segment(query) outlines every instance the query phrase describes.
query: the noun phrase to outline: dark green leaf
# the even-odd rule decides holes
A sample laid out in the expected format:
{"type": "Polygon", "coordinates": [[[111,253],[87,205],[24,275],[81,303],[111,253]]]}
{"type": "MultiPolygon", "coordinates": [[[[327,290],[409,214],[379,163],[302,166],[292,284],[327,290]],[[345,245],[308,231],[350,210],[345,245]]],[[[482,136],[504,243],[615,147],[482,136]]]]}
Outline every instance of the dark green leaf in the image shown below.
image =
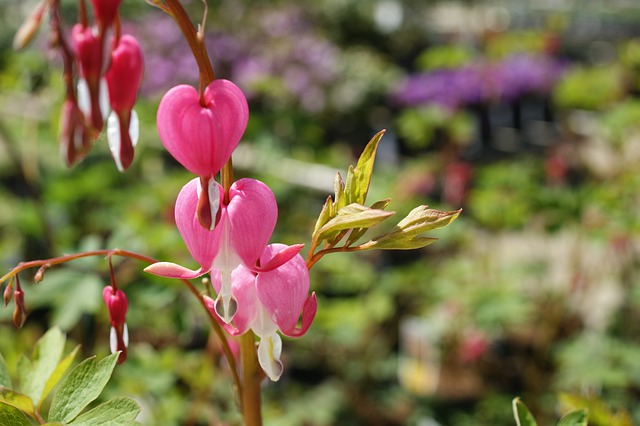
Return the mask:
{"type": "Polygon", "coordinates": [[[27,416],[21,411],[17,408],[13,406],[0,402],[0,425],[15,426],[32,426],[32,425],[27,416]]]}
{"type": "Polygon", "coordinates": [[[68,422],[74,419],[85,407],[99,396],[110,377],[116,364],[119,352],[110,355],[97,363],[95,356],[87,359],[74,368],[69,374],[61,383],[52,401],[49,416],[49,420],[53,421],[68,422]]]}
{"type": "Polygon", "coordinates": [[[0,402],[10,405],[20,410],[30,416],[35,418],[35,411],[33,401],[27,396],[9,389],[4,389],[0,389],[0,402]]]}
{"type": "Polygon", "coordinates": [[[116,426],[132,424],[141,409],[137,402],[129,398],[123,397],[118,397],[110,400],[79,416],[72,422],[68,425],[81,426],[96,426],[111,425],[116,426]]]}

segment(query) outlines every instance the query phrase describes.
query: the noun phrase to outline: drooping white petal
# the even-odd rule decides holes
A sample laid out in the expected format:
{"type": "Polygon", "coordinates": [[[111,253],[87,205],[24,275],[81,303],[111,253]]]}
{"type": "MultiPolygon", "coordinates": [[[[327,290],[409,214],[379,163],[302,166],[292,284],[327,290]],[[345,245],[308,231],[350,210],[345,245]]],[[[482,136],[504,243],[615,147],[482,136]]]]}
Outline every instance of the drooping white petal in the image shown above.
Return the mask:
{"type": "Polygon", "coordinates": [[[90,116],[91,112],[91,104],[89,91],[88,86],[84,78],[79,78],[77,85],[77,98],[78,106],[85,116],[90,116]]]}
{"type": "Polygon", "coordinates": [[[228,220],[224,217],[220,222],[222,226],[222,233],[219,251],[213,262],[213,268],[218,269],[221,274],[221,287],[215,307],[218,314],[227,324],[231,322],[237,309],[237,303],[235,299],[232,295],[231,286],[231,273],[237,266],[241,264],[241,260],[233,250],[230,243],[230,233],[228,220]]]}
{"type": "Polygon", "coordinates": [[[107,123],[107,139],[109,147],[117,167],[120,172],[124,171],[120,157],[121,138],[120,137],[120,121],[118,117],[115,112],[111,112],[108,118],[107,123]]]}
{"type": "Polygon", "coordinates": [[[110,347],[111,353],[115,353],[118,350],[117,345],[117,333],[115,327],[112,326],[110,330],[110,347]]]}
{"type": "Polygon", "coordinates": [[[108,87],[107,83],[106,78],[101,78],[99,85],[99,105],[101,113],[103,120],[105,120],[109,114],[110,110],[110,105],[108,87]]]}
{"type": "Polygon", "coordinates": [[[276,332],[267,338],[261,338],[258,348],[258,359],[261,367],[268,377],[273,381],[278,381],[283,371],[283,366],[280,359],[282,348],[282,341],[280,337],[276,332]]]}
{"type": "Polygon", "coordinates": [[[251,328],[258,337],[263,338],[267,338],[272,335],[276,334],[278,327],[271,317],[267,309],[264,308],[261,303],[257,302],[257,308],[258,312],[256,316],[251,325],[251,328]]]}
{"type": "Polygon", "coordinates": [[[135,110],[131,110],[131,115],[130,119],[129,132],[131,140],[132,145],[134,148],[137,144],[139,137],[139,120],[137,112],[135,110]]]}
{"type": "Polygon", "coordinates": [[[125,348],[128,348],[129,342],[129,336],[127,324],[125,323],[123,327],[123,340],[125,348]]]}

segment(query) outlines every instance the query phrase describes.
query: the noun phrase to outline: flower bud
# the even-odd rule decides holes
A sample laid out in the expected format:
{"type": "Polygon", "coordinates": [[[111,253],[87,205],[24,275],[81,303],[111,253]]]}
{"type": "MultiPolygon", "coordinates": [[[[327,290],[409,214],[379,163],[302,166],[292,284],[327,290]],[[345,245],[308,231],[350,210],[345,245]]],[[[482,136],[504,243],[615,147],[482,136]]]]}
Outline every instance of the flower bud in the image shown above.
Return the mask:
{"type": "Polygon", "coordinates": [[[36,7],[19,28],[14,37],[13,42],[13,47],[15,50],[19,50],[23,49],[29,45],[35,37],[41,24],[43,15],[48,5],[48,1],[41,1],[41,3],[36,7]]]}
{"type": "Polygon", "coordinates": [[[13,286],[12,282],[8,282],[10,283],[5,287],[3,294],[4,303],[5,307],[9,304],[12,298],[13,292],[13,286]]]}
{"type": "MultiPolygon", "coordinates": [[[[75,100],[67,99],[63,105],[61,113],[61,120],[59,141],[60,147],[60,154],[67,166],[70,167],[85,156],[90,147],[89,129],[85,125],[84,117],[75,100]]],[[[35,282],[40,282],[37,278],[35,282]]]]}
{"type": "Polygon", "coordinates": [[[14,290],[14,304],[15,306],[12,319],[14,324],[17,328],[21,328],[26,320],[27,312],[24,303],[24,292],[21,290],[14,290]]]}
{"type": "Polygon", "coordinates": [[[102,87],[101,78],[104,65],[104,45],[103,38],[91,27],[86,27],[81,24],[76,24],[72,30],[71,36],[77,59],[80,67],[81,77],[78,82],[78,96],[82,100],[86,95],[80,92],[88,91],[88,96],[86,110],[82,109],[92,126],[97,132],[101,132],[104,122],[104,117],[108,111],[105,111],[103,105],[105,102],[100,98],[108,96],[102,87]]]}
{"type": "Polygon", "coordinates": [[[103,298],[108,309],[111,324],[110,335],[110,346],[111,352],[121,351],[120,355],[118,359],[118,363],[122,363],[126,360],[128,343],[128,329],[125,322],[128,303],[126,296],[121,290],[116,290],[111,286],[106,286],[103,291],[103,298]]]}

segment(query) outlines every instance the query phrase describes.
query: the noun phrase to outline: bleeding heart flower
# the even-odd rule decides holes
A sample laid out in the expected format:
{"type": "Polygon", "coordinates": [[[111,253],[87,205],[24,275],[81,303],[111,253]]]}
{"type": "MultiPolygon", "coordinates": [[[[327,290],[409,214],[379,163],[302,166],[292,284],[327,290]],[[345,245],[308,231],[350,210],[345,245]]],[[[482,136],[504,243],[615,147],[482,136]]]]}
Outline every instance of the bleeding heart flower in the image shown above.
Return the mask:
{"type": "MultiPolygon", "coordinates": [[[[238,303],[238,308],[232,324],[222,322],[224,329],[232,335],[244,334],[250,328],[261,339],[258,348],[258,357],[261,366],[271,380],[277,381],[282,373],[282,365],[280,358],[282,343],[277,331],[289,337],[298,337],[304,335],[314,320],[317,309],[317,301],[315,293],[308,295],[310,285],[309,280],[309,273],[303,258],[298,254],[278,267],[268,271],[256,272],[239,265],[232,273],[232,293],[238,303]],[[301,318],[301,326],[297,325],[301,318]]],[[[267,264],[289,247],[281,244],[274,244],[266,247],[260,258],[260,263],[267,264]]],[[[205,305],[217,318],[221,319],[218,313],[216,301],[204,295],[205,305]]],[[[216,291],[220,291],[223,284],[220,274],[212,274],[212,282],[216,291]]]]}
{"type": "Polygon", "coordinates": [[[143,58],[141,49],[136,39],[129,35],[123,35],[118,41],[112,52],[111,64],[106,74],[106,79],[108,87],[110,104],[112,111],[108,119],[107,128],[107,135],[109,146],[119,171],[125,171],[133,161],[134,150],[139,134],[139,127],[137,114],[133,109],[143,73],[143,58]]]}
{"type": "Polygon", "coordinates": [[[104,62],[104,40],[93,27],[86,27],[81,24],[76,24],[72,29],[71,37],[80,69],[80,77],[78,81],[78,105],[98,134],[103,128],[104,120],[108,113],[109,105],[106,83],[102,77],[104,62]]]}
{"type": "Polygon", "coordinates": [[[205,90],[203,98],[204,104],[200,103],[198,93],[193,87],[186,85],[177,86],[168,91],[161,100],[157,115],[157,124],[160,137],[164,145],[174,158],[192,173],[207,178],[215,176],[229,159],[240,140],[246,128],[249,113],[246,98],[240,89],[228,80],[218,79],[209,84],[205,90]]]}
{"type": "Polygon", "coordinates": [[[274,254],[266,264],[260,258],[273,232],[277,219],[277,205],[272,191],[262,182],[245,178],[234,182],[230,188],[228,204],[224,202],[222,187],[216,183],[214,189],[210,191],[210,198],[215,206],[215,226],[213,230],[207,230],[200,225],[196,213],[199,196],[198,192],[202,190],[197,177],[185,185],[179,193],[175,208],[175,218],[178,229],[192,256],[200,265],[199,270],[191,270],[174,263],[160,262],[147,267],[145,271],[164,277],[190,279],[198,277],[215,269],[221,274],[221,286],[216,303],[217,312],[227,322],[231,321],[237,309],[237,303],[231,293],[231,272],[240,264],[253,271],[265,271],[274,269],[286,262],[301,250],[302,245],[286,247],[279,253],[274,254]]]}
{"type": "Polygon", "coordinates": [[[110,339],[110,346],[111,352],[121,351],[118,359],[118,363],[122,363],[126,360],[128,343],[128,329],[125,321],[128,307],[128,302],[125,294],[120,289],[116,290],[111,286],[106,286],[103,290],[103,298],[108,310],[111,324],[110,339]]]}

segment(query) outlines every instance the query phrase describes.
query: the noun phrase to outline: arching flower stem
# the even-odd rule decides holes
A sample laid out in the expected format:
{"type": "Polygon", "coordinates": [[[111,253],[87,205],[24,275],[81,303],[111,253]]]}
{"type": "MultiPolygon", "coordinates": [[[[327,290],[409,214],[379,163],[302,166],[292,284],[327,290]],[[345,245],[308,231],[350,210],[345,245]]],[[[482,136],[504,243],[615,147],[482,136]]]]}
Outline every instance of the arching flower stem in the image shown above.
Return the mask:
{"type": "MultiPolygon", "coordinates": [[[[27,262],[21,262],[0,278],[0,285],[6,281],[11,280],[24,270],[35,268],[39,268],[35,279],[36,283],[41,281],[46,270],[54,266],[66,263],[75,260],[88,257],[107,257],[111,266],[111,257],[116,256],[133,259],[141,262],[150,264],[157,263],[157,259],[141,254],[129,251],[118,249],[103,249],[72,254],[43,260],[35,260],[27,262]]],[[[239,399],[244,401],[243,384],[239,376],[235,358],[227,340],[227,336],[219,323],[207,308],[202,294],[198,290],[189,280],[181,279],[182,282],[187,288],[199,301],[207,314],[213,330],[219,338],[223,352],[228,361],[234,382],[237,389],[239,399]]]]}

